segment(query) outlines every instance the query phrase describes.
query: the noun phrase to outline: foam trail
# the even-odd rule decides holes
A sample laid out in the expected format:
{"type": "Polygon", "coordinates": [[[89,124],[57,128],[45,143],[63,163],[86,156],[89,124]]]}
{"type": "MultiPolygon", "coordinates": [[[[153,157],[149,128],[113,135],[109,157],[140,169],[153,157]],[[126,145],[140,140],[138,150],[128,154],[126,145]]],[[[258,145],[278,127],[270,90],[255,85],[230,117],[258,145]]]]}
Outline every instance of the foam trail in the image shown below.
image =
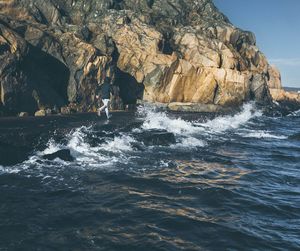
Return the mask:
{"type": "Polygon", "coordinates": [[[269,131],[259,130],[258,131],[254,131],[239,133],[237,134],[239,135],[246,138],[252,138],[265,139],[269,138],[270,139],[285,139],[289,138],[285,136],[275,135],[271,134],[269,131]]]}
{"type": "Polygon", "coordinates": [[[287,115],[289,117],[295,117],[300,116],[300,109],[298,110],[293,112],[287,115]]]}
{"type": "Polygon", "coordinates": [[[0,165],[0,175],[3,174],[16,174],[24,170],[30,169],[29,168],[29,167],[25,165],[22,164],[22,165],[19,164],[12,167],[10,166],[7,167],[3,166],[0,165]]]}

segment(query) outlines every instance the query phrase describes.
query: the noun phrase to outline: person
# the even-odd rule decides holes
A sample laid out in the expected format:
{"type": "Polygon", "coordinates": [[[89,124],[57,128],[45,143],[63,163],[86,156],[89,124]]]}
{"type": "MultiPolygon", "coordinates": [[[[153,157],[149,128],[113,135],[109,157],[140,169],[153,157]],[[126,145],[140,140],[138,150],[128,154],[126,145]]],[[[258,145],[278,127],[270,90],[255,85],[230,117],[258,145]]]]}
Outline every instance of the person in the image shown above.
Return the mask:
{"type": "MultiPolygon", "coordinates": [[[[111,79],[108,77],[106,77],[103,84],[101,85],[100,90],[101,97],[103,104],[103,106],[99,108],[97,113],[99,117],[100,115],[101,117],[101,113],[104,109],[108,120],[111,116],[109,113],[110,93],[111,95],[111,83],[110,85],[111,79]]],[[[98,94],[96,97],[99,98],[98,94]]]]}

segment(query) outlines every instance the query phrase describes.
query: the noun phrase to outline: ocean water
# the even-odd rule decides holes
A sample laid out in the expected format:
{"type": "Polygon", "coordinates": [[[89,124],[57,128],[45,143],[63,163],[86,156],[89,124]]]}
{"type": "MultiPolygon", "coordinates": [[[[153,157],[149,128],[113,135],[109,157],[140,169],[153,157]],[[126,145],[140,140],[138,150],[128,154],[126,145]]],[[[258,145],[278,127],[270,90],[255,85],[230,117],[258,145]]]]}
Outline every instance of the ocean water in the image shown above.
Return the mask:
{"type": "MultiPolygon", "coordinates": [[[[51,129],[45,129],[24,160],[13,164],[0,166],[0,250],[114,250],[118,251],[135,250],[300,250],[300,111],[281,117],[265,116],[254,104],[245,104],[240,112],[231,115],[214,117],[194,114],[169,114],[150,107],[140,108],[136,114],[115,114],[109,123],[103,118],[78,119],[74,125],[62,122],[51,129]],[[48,160],[43,157],[63,149],[69,149],[74,161],[65,161],[61,159],[48,160]]],[[[1,155],[0,159],[15,157],[1,155]]]]}

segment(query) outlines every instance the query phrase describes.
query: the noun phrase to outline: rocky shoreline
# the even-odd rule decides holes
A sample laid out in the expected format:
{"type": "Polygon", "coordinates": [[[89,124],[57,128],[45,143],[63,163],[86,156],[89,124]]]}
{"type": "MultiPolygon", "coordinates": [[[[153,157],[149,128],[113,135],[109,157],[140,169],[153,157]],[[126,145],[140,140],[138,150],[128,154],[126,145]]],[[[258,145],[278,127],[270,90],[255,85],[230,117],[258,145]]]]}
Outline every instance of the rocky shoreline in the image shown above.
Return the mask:
{"type": "Polygon", "coordinates": [[[165,1],[161,0],[121,0],[9,0],[0,2],[0,116],[17,115],[45,115],[53,113],[91,112],[97,109],[96,90],[107,75],[114,80],[114,94],[111,100],[111,109],[121,110],[136,104],[139,99],[144,102],[163,103],[172,110],[183,111],[214,112],[229,109],[251,100],[267,106],[272,104],[272,99],[292,100],[298,102],[300,98],[281,91],[281,83],[279,71],[270,66],[266,58],[256,45],[254,34],[234,27],[227,18],[216,8],[211,0],[186,1],[172,0],[165,1]]]}

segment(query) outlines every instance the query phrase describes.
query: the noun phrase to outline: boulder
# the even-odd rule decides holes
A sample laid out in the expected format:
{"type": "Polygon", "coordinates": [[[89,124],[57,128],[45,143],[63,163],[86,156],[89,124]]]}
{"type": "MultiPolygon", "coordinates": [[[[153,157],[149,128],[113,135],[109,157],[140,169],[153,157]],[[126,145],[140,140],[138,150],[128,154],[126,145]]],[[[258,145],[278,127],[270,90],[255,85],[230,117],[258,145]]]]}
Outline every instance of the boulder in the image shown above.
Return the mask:
{"type": "Polygon", "coordinates": [[[19,112],[19,117],[28,117],[29,115],[29,113],[27,112],[21,112],[20,114],[19,112]]]}
{"type": "Polygon", "coordinates": [[[53,160],[57,158],[65,161],[70,161],[68,162],[74,161],[74,157],[71,154],[70,150],[68,149],[62,149],[64,150],[60,150],[54,153],[50,154],[43,155],[43,158],[49,160],[53,160]]]}
{"type": "Polygon", "coordinates": [[[43,110],[36,111],[34,115],[34,116],[38,117],[42,117],[47,115],[46,110],[42,109],[43,110]]]}
{"type": "Polygon", "coordinates": [[[150,130],[144,131],[136,136],[141,143],[142,141],[145,145],[149,146],[150,145],[155,145],[168,146],[176,143],[176,140],[174,134],[166,131],[164,130],[158,130],[152,129],[154,130],[150,130]]]}
{"type": "Polygon", "coordinates": [[[68,107],[61,107],[61,111],[60,109],[61,114],[66,115],[71,114],[70,108],[68,107]]]}

